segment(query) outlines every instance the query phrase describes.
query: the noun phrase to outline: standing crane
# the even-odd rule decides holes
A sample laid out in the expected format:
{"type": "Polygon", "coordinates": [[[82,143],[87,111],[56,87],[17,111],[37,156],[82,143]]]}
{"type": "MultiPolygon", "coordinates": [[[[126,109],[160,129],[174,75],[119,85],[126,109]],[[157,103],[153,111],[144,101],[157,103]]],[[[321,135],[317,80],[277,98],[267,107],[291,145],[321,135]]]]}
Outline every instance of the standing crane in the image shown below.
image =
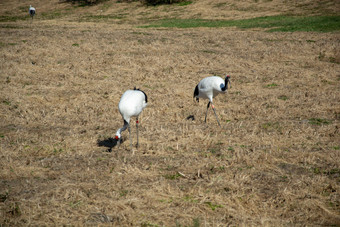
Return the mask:
{"type": "Polygon", "coordinates": [[[30,5],[29,9],[29,13],[32,19],[33,22],[33,18],[35,14],[35,8],[30,5]]]}
{"type": "Polygon", "coordinates": [[[123,127],[118,129],[116,133],[115,139],[118,141],[118,145],[120,144],[121,138],[121,133],[127,129],[128,128],[130,140],[130,147],[132,151],[132,142],[130,126],[130,121],[131,117],[136,117],[136,121],[137,141],[137,148],[139,145],[138,124],[139,124],[138,117],[142,111],[147,105],[147,95],[142,91],[138,89],[134,88],[134,90],[127,90],[122,96],[119,103],[118,107],[119,111],[122,116],[124,123],[123,127]]]}
{"type": "Polygon", "coordinates": [[[194,98],[196,98],[196,101],[199,102],[199,98],[208,99],[209,101],[207,106],[207,110],[205,116],[205,121],[206,123],[207,114],[209,109],[210,103],[214,112],[219,126],[221,127],[220,123],[213,104],[213,97],[217,96],[220,93],[226,93],[227,90],[230,77],[228,74],[223,81],[222,77],[214,76],[207,77],[201,80],[195,88],[194,93],[194,98]]]}

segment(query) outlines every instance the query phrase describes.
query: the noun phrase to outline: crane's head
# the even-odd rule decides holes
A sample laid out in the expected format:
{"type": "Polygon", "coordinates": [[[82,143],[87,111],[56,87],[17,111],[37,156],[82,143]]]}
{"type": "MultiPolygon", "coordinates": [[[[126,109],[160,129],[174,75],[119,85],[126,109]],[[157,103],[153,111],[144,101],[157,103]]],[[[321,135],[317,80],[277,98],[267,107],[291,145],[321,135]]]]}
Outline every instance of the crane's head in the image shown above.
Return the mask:
{"type": "Polygon", "coordinates": [[[119,147],[121,143],[121,135],[118,131],[115,136],[115,142],[118,146],[119,147]]]}
{"type": "Polygon", "coordinates": [[[119,141],[121,137],[121,134],[119,129],[116,133],[115,138],[118,142],[119,141]]]}

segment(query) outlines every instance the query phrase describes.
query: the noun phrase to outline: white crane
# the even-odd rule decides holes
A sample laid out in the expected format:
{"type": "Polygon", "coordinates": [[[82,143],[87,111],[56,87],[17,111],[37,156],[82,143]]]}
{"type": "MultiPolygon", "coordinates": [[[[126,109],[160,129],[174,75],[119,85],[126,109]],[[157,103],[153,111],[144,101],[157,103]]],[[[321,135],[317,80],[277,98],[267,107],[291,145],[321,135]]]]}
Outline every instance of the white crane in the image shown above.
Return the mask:
{"type": "Polygon", "coordinates": [[[201,80],[195,88],[194,93],[194,98],[196,98],[196,101],[199,102],[199,98],[208,99],[209,101],[207,106],[207,110],[205,116],[205,121],[206,123],[207,114],[209,109],[210,103],[215,114],[219,126],[221,126],[213,104],[213,97],[217,96],[220,93],[226,93],[227,90],[230,77],[228,74],[223,81],[222,77],[214,76],[207,77],[201,80]]]}
{"type": "Polygon", "coordinates": [[[30,5],[29,9],[29,13],[33,21],[33,18],[35,14],[35,8],[30,5]]]}
{"type": "Polygon", "coordinates": [[[138,89],[134,88],[134,90],[127,90],[122,96],[118,105],[119,111],[122,116],[124,123],[123,127],[118,129],[116,133],[115,139],[117,140],[119,146],[121,138],[121,133],[128,128],[130,140],[130,145],[132,151],[132,142],[130,126],[130,121],[131,117],[136,117],[137,142],[137,148],[139,144],[138,129],[138,123],[139,125],[138,117],[142,111],[147,105],[147,95],[142,91],[138,89]]]}

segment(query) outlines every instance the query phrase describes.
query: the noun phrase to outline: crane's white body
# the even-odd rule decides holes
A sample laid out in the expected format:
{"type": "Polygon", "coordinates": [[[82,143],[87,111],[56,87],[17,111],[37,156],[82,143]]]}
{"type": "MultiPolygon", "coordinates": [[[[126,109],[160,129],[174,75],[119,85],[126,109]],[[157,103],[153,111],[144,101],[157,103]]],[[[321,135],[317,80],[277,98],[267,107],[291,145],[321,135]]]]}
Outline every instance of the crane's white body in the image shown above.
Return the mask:
{"type": "Polygon", "coordinates": [[[33,16],[35,15],[35,10],[36,12],[35,8],[30,5],[29,9],[29,13],[33,20],[33,16]]]}
{"type": "Polygon", "coordinates": [[[130,127],[130,123],[131,117],[135,117],[137,118],[136,122],[137,132],[137,147],[139,142],[138,131],[138,117],[143,110],[147,105],[147,97],[146,95],[143,91],[136,89],[132,90],[127,90],[122,96],[118,105],[118,107],[119,111],[122,116],[124,123],[123,127],[118,129],[116,133],[116,138],[120,144],[121,135],[122,131],[126,130],[127,127],[129,131],[130,142],[131,150],[132,148],[132,143],[130,127]]]}
{"type": "Polygon", "coordinates": [[[131,116],[132,117],[138,117],[139,115],[142,111],[147,105],[147,103],[145,99],[145,96],[143,92],[139,90],[127,90],[122,96],[119,103],[118,107],[119,111],[123,118],[129,124],[131,116]]]}
{"type": "Polygon", "coordinates": [[[217,96],[218,94],[222,93],[226,93],[227,91],[230,76],[226,76],[225,80],[224,81],[221,77],[215,76],[211,76],[205,78],[201,80],[195,88],[194,93],[194,99],[195,97],[198,102],[200,98],[207,99],[209,100],[205,117],[205,123],[206,121],[207,115],[210,104],[211,103],[212,108],[215,114],[218,124],[220,125],[213,103],[213,98],[217,96]]]}
{"type": "Polygon", "coordinates": [[[225,86],[225,82],[221,77],[215,76],[210,76],[212,77],[207,77],[201,80],[198,84],[198,90],[199,92],[197,96],[196,97],[205,99],[209,99],[210,102],[213,102],[213,97],[215,97],[220,93],[224,93],[228,90],[222,90],[225,86]]]}

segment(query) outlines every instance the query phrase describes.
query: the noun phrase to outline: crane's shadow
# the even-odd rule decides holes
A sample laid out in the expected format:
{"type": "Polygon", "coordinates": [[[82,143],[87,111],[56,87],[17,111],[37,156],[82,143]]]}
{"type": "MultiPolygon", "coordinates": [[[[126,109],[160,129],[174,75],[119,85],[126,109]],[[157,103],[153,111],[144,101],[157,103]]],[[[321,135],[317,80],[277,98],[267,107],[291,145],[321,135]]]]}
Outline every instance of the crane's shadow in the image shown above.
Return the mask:
{"type": "MultiPolygon", "coordinates": [[[[104,152],[112,152],[112,148],[116,147],[118,144],[118,140],[114,138],[108,138],[103,140],[99,140],[98,139],[97,144],[99,147],[104,147],[109,148],[104,152]]],[[[120,143],[121,144],[125,141],[121,138],[120,143]]]]}

